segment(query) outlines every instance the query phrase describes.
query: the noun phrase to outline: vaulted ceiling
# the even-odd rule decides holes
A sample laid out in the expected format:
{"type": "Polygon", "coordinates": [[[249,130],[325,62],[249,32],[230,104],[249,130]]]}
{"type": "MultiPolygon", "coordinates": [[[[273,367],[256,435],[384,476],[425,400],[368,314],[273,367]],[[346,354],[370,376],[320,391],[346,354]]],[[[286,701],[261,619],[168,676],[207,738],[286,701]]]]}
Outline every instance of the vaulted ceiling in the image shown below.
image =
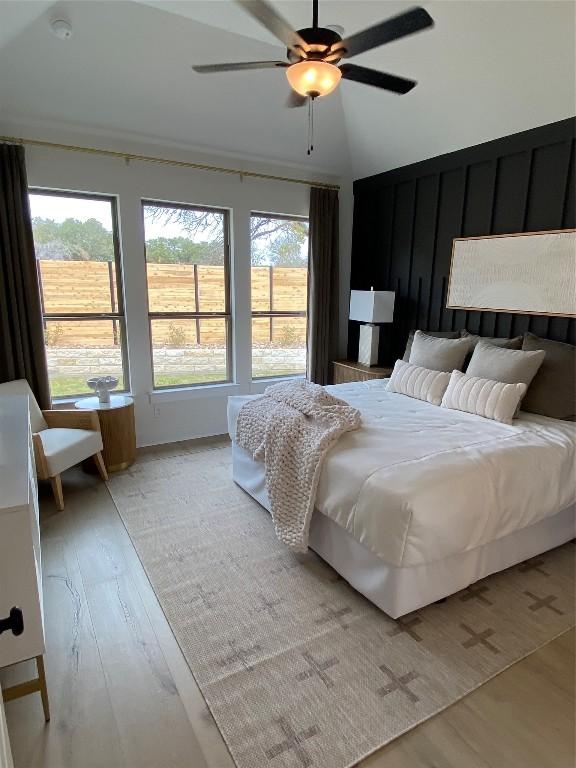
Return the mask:
{"type": "MultiPolygon", "coordinates": [[[[419,86],[403,97],[351,82],[342,82],[336,92],[316,102],[315,150],[311,160],[306,157],[306,109],[285,109],[288,86],[282,70],[270,70],[202,76],[191,72],[191,63],[285,58],[285,52],[273,37],[230,0],[146,2],[84,0],[80,2],[0,2],[0,122],[60,125],[95,132],[128,135],[147,141],[175,143],[206,152],[231,154],[271,162],[305,165],[343,176],[360,177],[575,115],[576,111],[575,36],[575,7],[572,2],[510,0],[495,2],[478,0],[432,1],[422,3],[435,20],[435,28],[358,56],[355,63],[413,78],[419,86]],[[50,18],[63,15],[73,23],[73,37],[59,41],[49,30],[50,18]]],[[[320,24],[340,24],[348,34],[414,5],[389,0],[320,0],[320,24]]],[[[272,4],[297,28],[310,26],[311,2],[280,0],[272,4]]]]}

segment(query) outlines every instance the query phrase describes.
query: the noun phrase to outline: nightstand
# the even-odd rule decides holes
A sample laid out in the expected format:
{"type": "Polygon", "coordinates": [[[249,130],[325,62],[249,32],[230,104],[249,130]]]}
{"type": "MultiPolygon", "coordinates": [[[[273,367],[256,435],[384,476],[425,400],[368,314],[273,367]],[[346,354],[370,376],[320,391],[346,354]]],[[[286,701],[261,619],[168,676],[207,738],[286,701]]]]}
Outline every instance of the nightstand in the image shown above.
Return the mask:
{"type": "Polygon", "coordinates": [[[125,469],[133,464],[136,454],[136,445],[134,415],[134,402],[132,396],[111,394],[109,403],[101,404],[98,397],[91,397],[83,398],[75,402],[75,408],[96,410],[99,419],[103,444],[102,456],[108,472],[114,472],[125,469]]]}
{"type": "Polygon", "coordinates": [[[337,384],[360,381],[366,381],[376,379],[386,378],[390,376],[393,369],[390,367],[367,366],[354,361],[343,360],[333,362],[333,383],[337,384]]]}

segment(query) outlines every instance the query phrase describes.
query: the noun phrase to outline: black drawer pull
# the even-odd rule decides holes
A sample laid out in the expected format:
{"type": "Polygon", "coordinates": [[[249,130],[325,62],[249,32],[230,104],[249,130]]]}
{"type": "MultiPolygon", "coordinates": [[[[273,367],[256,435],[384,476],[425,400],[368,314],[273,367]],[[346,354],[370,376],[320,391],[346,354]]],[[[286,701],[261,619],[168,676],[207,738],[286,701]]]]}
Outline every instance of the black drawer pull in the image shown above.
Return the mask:
{"type": "Polygon", "coordinates": [[[17,636],[22,634],[24,630],[24,624],[22,610],[14,606],[10,611],[9,616],[3,619],[0,619],[0,635],[5,631],[11,630],[13,635],[17,636]]]}

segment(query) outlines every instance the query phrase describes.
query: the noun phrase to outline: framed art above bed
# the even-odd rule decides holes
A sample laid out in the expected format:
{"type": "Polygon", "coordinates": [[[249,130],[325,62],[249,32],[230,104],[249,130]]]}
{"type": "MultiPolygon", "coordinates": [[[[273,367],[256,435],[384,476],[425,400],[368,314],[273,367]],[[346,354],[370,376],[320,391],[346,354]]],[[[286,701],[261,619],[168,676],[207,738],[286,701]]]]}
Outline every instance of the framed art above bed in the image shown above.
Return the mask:
{"type": "Polygon", "coordinates": [[[453,245],[446,308],[456,309],[567,317],[576,317],[576,230],[570,229],[464,238],[454,238],[453,245]]]}

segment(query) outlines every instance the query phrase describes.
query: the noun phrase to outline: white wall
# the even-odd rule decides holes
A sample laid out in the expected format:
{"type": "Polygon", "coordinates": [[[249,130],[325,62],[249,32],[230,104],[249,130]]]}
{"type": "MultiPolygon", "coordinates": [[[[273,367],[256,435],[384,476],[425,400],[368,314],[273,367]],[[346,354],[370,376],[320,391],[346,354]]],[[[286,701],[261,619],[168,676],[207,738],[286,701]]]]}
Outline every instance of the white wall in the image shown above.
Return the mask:
{"type": "MultiPolygon", "coordinates": [[[[309,190],[308,186],[132,161],[128,165],[120,159],[28,146],[25,151],[29,186],[117,195],[122,253],[131,390],[135,398],[137,441],[140,446],[226,433],[226,402],[229,395],[263,391],[263,382],[251,383],[250,242],[249,227],[251,211],[308,216],[309,190]],[[142,198],[221,207],[231,210],[231,265],[234,354],[234,383],[153,393],[148,319],[143,226],[141,203],[142,198]]],[[[227,158],[193,156],[181,149],[107,141],[85,135],[50,135],[49,131],[27,130],[25,126],[0,124],[0,133],[89,146],[99,146],[115,150],[234,167],[302,178],[302,169],[261,167],[227,158]]],[[[341,200],[341,299],[347,304],[351,226],[351,193],[347,185],[341,200]]],[[[340,355],[346,346],[346,325],[343,321],[340,330],[340,355]]],[[[340,181],[325,176],[325,181],[340,181]]]]}

